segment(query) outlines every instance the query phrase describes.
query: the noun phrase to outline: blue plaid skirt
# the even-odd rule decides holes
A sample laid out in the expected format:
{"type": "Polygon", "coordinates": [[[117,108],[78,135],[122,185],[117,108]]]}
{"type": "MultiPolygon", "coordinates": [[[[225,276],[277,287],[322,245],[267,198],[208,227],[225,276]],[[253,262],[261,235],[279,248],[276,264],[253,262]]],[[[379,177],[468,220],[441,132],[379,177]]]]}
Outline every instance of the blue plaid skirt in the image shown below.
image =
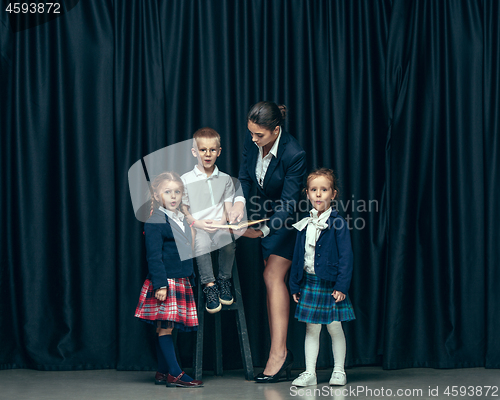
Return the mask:
{"type": "Polygon", "coordinates": [[[300,293],[300,299],[296,309],[295,316],[299,321],[308,323],[321,324],[328,324],[334,321],[349,321],[355,319],[353,307],[348,295],[346,293],[346,297],[342,302],[336,303],[332,294],[333,292],[334,282],[321,279],[314,274],[309,274],[304,271],[304,275],[301,286],[300,293]]]}

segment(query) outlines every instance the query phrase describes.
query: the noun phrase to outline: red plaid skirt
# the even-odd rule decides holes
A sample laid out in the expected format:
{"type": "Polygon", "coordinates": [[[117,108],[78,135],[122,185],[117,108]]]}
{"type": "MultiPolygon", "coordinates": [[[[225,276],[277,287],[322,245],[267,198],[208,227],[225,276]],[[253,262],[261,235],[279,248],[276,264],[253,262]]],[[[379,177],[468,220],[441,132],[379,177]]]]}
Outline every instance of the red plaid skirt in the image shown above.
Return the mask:
{"type": "Polygon", "coordinates": [[[135,312],[135,316],[158,327],[166,329],[174,327],[182,331],[192,331],[197,329],[198,321],[194,297],[191,285],[188,278],[174,278],[167,279],[168,283],[167,294],[165,301],[160,301],[156,299],[152,283],[148,278],[144,283],[142,287],[138,304],[135,312]]]}

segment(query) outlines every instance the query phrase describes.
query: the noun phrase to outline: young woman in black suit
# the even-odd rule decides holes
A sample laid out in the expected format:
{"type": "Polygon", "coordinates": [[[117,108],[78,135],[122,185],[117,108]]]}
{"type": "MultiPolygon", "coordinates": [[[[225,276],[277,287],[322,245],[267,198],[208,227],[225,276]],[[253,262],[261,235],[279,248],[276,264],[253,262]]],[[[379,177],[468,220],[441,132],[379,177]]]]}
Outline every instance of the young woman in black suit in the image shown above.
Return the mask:
{"type": "MultiPolygon", "coordinates": [[[[263,275],[267,291],[267,303],[271,342],[269,357],[264,371],[255,377],[256,382],[267,383],[277,382],[285,371],[289,377],[294,355],[286,349],[286,343],[290,302],[285,278],[291,266],[296,232],[291,226],[297,219],[298,203],[306,172],[305,152],[294,138],[281,129],[286,115],[286,106],[265,101],[252,106],[247,116],[248,129],[239,176],[249,214],[257,214],[262,218],[270,218],[266,225],[256,229],[248,228],[243,235],[252,238],[260,238],[265,266],[263,275]],[[250,199],[252,188],[257,190],[256,198],[250,199]]],[[[244,214],[244,203],[236,202],[228,216],[231,221],[240,221],[244,214]]]]}

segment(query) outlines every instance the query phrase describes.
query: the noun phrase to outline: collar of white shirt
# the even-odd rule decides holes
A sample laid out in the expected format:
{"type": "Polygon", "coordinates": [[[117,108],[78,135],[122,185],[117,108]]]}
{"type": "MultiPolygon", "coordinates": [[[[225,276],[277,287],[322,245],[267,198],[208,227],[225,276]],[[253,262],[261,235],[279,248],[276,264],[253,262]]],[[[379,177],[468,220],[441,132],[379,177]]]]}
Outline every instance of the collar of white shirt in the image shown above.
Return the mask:
{"type": "MultiPolygon", "coordinates": [[[[207,177],[207,174],[203,171],[201,171],[198,167],[198,165],[195,165],[194,169],[193,167],[194,174],[198,177],[200,176],[207,177]]],[[[214,177],[218,177],[219,175],[219,171],[217,166],[215,164],[215,166],[214,170],[209,178],[214,177]]]]}
{"type": "MultiPolygon", "coordinates": [[[[269,150],[269,154],[272,154],[275,158],[277,157],[278,147],[281,136],[282,128],[280,127],[278,135],[278,137],[274,143],[270,151],[269,150]]],[[[263,149],[263,148],[258,146],[257,146],[258,145],[254,142],[256,146],[259,148],[259,152],[262,159],[263,149]]]]}
{"type": "Polygon", "coordinates": [[[331,214],[332,209],[331,207],[326,210],[318,217],[318,211],[313,208],[310,212],[310,217],[306,217],[291,226],[295,227],[297,230],[301,231],[307,226],[309,222],[313,223],[318,226],[325,226],[326,222],[331,214]]]}
{"type": "Polygon", "coordinates": [[[183,221],[184,217],[184,213],[183,215],[180,211],[178,211],[174,213],[173,211],[165,209],[165,208],[161,206],[160,205],[159,210],[165,213],[169,218],[180,221],[183,221]]]}

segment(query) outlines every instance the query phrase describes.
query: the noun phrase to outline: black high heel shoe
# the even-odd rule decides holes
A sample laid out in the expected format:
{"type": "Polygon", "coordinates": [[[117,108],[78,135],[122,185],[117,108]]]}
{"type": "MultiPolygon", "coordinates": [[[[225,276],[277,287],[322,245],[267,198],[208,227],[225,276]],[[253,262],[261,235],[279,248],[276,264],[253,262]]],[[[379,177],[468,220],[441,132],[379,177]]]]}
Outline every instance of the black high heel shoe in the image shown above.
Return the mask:
{"type": "Polygon", "coordinates": [[[279,371],[274,375],[267,375],[260,373],[254,377],[255,383],[275,383],[279,381],[283,373],[286,372],[286,380],[291,380],[291,371],[293,363],[294,358],[292,352],[289,350],[287,350],[287,355],[283,364],[279,371]]]}

